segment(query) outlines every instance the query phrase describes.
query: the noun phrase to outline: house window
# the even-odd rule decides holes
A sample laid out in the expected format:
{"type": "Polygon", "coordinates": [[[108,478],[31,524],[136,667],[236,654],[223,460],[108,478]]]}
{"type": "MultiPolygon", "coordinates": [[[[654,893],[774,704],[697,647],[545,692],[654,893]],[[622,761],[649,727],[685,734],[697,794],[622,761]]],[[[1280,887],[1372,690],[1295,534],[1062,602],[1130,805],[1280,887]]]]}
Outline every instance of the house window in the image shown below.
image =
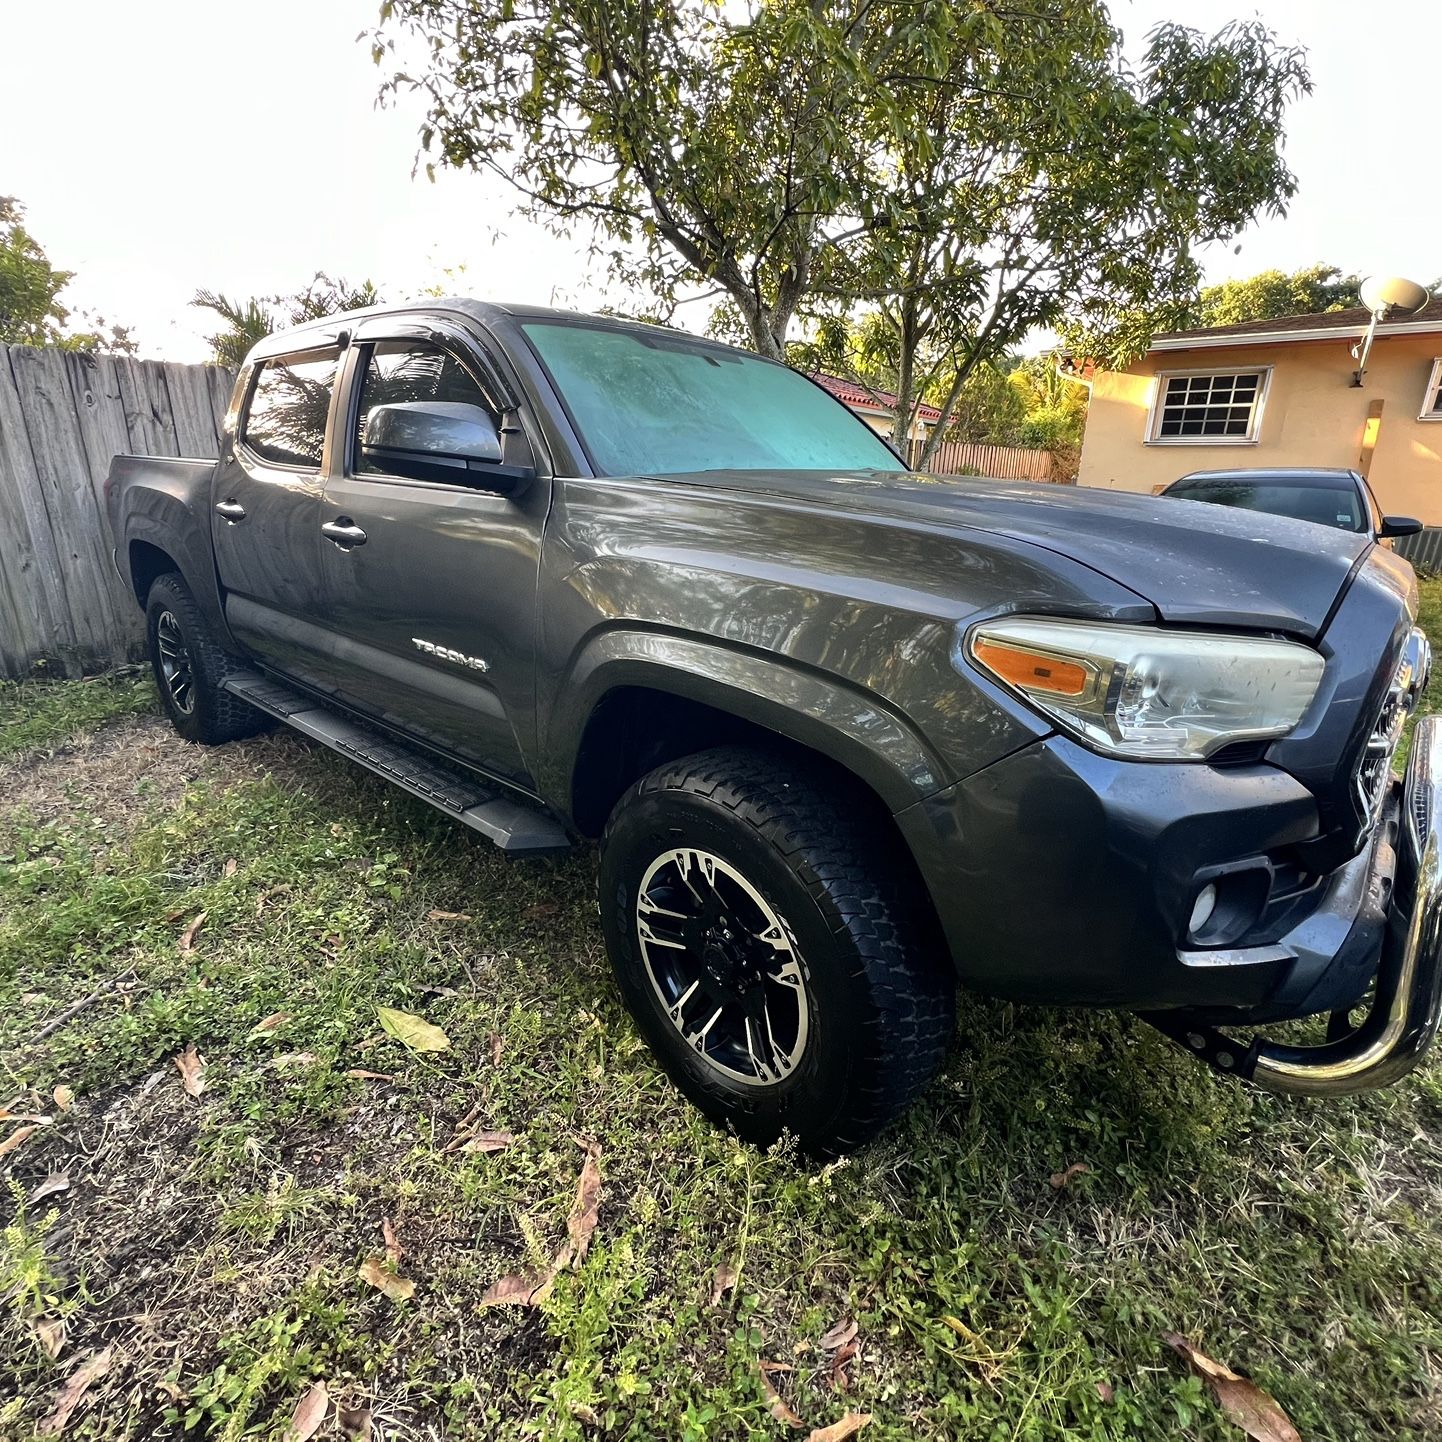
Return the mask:
{"type": "Polygon", "coordinates": [[[1258,440],[1264,398],[1270,376],[1270,367],[1254,369],[1211,372],[1160,373],[1157,379],[1157,389],[1148,431],[1148,443],[1179,444],[1248,444],[1258,440]]]}
{"type": "Polygon", "coordinates": [[[1418,419],[1442,421],[1442,358],[1437,358],[1433,362],[1420,414],[1418,419]]]}

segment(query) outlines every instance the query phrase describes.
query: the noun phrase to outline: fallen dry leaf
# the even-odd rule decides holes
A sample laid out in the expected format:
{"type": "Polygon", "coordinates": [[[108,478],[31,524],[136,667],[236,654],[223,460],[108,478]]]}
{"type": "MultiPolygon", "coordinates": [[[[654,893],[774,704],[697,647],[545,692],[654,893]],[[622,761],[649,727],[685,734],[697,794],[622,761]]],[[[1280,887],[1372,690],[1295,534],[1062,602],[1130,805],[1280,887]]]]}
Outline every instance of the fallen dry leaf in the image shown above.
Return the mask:
{"type": "Polygon", "coordinates": [[[360,1079],[368,1079],[389,1082],[395,1081],[394,1075],[358,1068],[346,1070],[344,1075],[349,1078],[360,1079]]]}
{"type": "Polygon", "coordinates": [[[173,1061],[181,1075],[185,1091],[193,1098],[199,1098],[205,1087],[205,1079],[206,1063],[197,1050],[194,1044],[188,1044],[182,1053],[176,1056],[173,1061]]]}
{"type": "Polygon", "coordinates": [[[851,1378],[847,1366],[860,1355],[860,1347],[853,1342],[838,1350],[831,1359],[830,1376],[834,1389],[843,1393],[850,1390],[851,1378]]]}
{"type": "Polygon", "coordinates": [[[762,1361],[757,1364],[763,1391],[769,1410],[778,1421],[797,1429],[804,1429],[807,1425],[790,1407],[780,1395],[770,1381],[770,1375],[774,1372],[781,1372],[794,1370],[788,1365],[762,1361]]]}
{"type": "Polygon", "coordinates": [[[502,1058],[504,1047],[503,1036],[499,1033],[492,1032],[488,1038],[493,1066],[499,1066],[502,1058]]]}
{"type": "Polygon", "coordinates": [[[181,952],[188,952],[193,950],[196,938],[206,919],[207,912],[203,910],[198,913],[181,934],[178,945],[181,952]]]}
{"type": "Polygon", "coordinates": [[[223,869],[223,878],[228,879],[234,877],[238,869],[238,860],[232,856],[225,863],[223,869]]]}
{"type": "Polygon", "coordinates": [[[723,1297],[734,1289],[738,1278],[737,1268],[728,1260],[718,1265],[714,1274],[711,1295],[712,1306],[719,1304],[723,1297]]]}
{"type": "Polygon", "coordinates": [[[597,1223],[601,1180],[598,1152],[593,1146],[588,1146],[575,1200],[567,1222],[567,1239],[554,1254],[547,1270],[506,1275],[496,1282],[482,1295],[480,1305],[538,1305],[548,1297],[560,1272],[584,1259],[597,1223]]]}
{"type": "Polygon", "coordinates": [[[394,1301],[408,1300],[415,1294],[415,1281],[400,1277],[387,1270],[379,1258],[369,1257],[359,1268],[359,1277],[394,1301]]]}
{"type": "Polygon", "coordinates": [[[293,890],[290,884],[282,884],[262,891],[256,900],[255,913],[257,919],[261,916],[271,897],[289,893],[293,890]]]}
{"type": "Polygon", "coordinates": [[[62,1432],[86,1391],[109,1370],[112,1358],[112,1349],[108,1347],[96,1353],[72,1373],[57,1393],[50,1413],[41,1422],[38,1430],[41,1434],[62,1432]]]}
{"type": "Polygon", "coordinates": [[[33,1326],[37,1338],[51,1360],[57,1359],[63,1349],[66,1337],[66,1322],[62,1319],[47,1319],[41,1318],[34,1321],[33,1326]]]}
{"type": "Polygon", "coordinates": [[[462,1142],[458,1149],[462,1153],[492,1153],[506,1149],[515,1143],[516,1137],[512,1133],[505,1131],[483,1131],[474,1134],[462,1142]]]}
{"type": "Polygon", "coordinates": [[[837,1422],[825,1427],[813,1429],[809,1434],[805,1442],[843,1442],[868,1425],[872,1419],[870,1414],[847,1412],[837,1422]]]}
{"type": "Polygon", "coordinates": [[[473,916],[466,913],[437,910],[432,910],[427,913],[427,920],[434,922],[471,921],[473,916]]]}
{"type": "Polygon", "coordinates": [[[369,1442],[373,1434],[371,1409],[368,1405],[354,1408],[338,1408],[336,1419],[337,1426],[341,1434],[352,1442],[369,1442]]]}
{"type": "Polygon", "coordinates": [[[377,1006],[376,1010],[382,1029],[411,1050],[418,1052],[439,1052],[449,1048],[450,1042],[445,1032],[422,1018],[393,1008],[377,1006]]]}
{"type": "Polygon", "coordinates": [[[568,1262],[579,1264],[585,1257],[598,1220],[601,1179],[597,1152],[588,1149],[578,1186],[578,1191],[568,1222],[569,1254],[568,1262]]]}
{"type": "Polygon", "coordinates": [[[1052,1174],[1050,1178],[1050,1184],[1053,1189],[1060,1190],[1067,1188],[1073,1179],[1078,1176],[1089,1173],[1091,1169],[1087,1163],[1078,1162],[1070,1165],[1063,1171],[1052,1174]]]}
{"type": "Polygon", "coordinates": [[[278,1055],[272,1058],[269,1064],[272,1069],[279,1070],[285,1070],[291,1068],[305,1068],[316,1064],[320,1060],[316,1054],[306,1051],[298,1051],[278,1055]]]}
{"type": "Polygon", "coordinates": [[[54,1088],[53,1099],[58,1109],[63,1112],[68,1112],[73,1104],[75,1094],[72,1088],[63,1084],[54,1088]]]}
{"type": "Polygon", "coordinates": [[[531,1272],[506,1275],[490,1286],[482,1296],[479,1303],[481,1307],[508,1305],[532,1306],[541,1304],[549,1294],[554,1284],[556,1273],[554,1268],[544,1272],[531,1272]]]}
{"type": "Polygon", "coordinates": [[[1178,1333],[1163,1333],[1163,1339],[1188,1362],[1194,1372],[1208,1384],[1225,1415],[1256,1442],[1301,1442],[1300,1434],[1285,1411],[1272,1397],[1250,1380],[1211,1358],[1178,1333]]]}
{"type": "Polygon", "coordinates": [[[34,1188],[29,1195],[28,1201],[33,1204],[45,1198],[68,1190],[70,1186],[70,1180],[67,1174],[60,1171],[49,1175],[34,1188]]]}
{"type": "Polygon", "coordinates": [[[858,1330],[857,1324],[850,1319],[842,1318],[820,1338],[819,1346],[826,1351],[834,1351],[842,1349],[856,1337],[858,1330]]]}
{"type": "Polygon", "coordinates": [[[0,1142],[0,1158],[20,1147],[38,1128],[38,1124],[32,1123],[18,1127],[0,1142]]]}
{"type": "Polygon", "coordinates": [[[329,1408],[329,1397],[326,1382],[320,1381],[311,1386],[298,1402],[285,1435],[284,1442],[308,1442],[319,1429],[329,1408]]]}
{"type": "Polygon", "coordinates": [[[381,1221],[381,1227],[387,1258],[393,1265],[397,1266],[404,1255],[404,1249],[400,1242],[393,1223],[389,1217],[383,1217],[381,1221]]]}
{"type": "Polygon", "coordinates": [[[283,1011],[270,1014],[255,1024],[251,1031],[250,1035],[255,1036],[270,1032],[291,1019],[292,1014],[283,1011]]]}

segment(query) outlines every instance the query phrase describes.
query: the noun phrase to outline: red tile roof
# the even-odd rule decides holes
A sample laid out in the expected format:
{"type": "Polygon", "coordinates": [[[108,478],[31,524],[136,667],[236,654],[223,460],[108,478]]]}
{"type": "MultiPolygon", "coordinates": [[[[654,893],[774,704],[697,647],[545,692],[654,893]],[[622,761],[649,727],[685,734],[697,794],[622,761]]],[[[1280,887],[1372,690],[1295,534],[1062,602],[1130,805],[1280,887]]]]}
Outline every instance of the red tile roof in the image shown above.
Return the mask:
{"type": "MultiPolygon", "coordinates": [[[[897,397],[890,392],[872,389],[836,376],[817,372],[812,372],[810,378],[820,384],[838,399],[850,407],[859,407],[879,411],[896,411],[897,397]]],[[[915,408],[918,419],[934,424],[941,419],[940,409],[923,404],[915,408]]]]}

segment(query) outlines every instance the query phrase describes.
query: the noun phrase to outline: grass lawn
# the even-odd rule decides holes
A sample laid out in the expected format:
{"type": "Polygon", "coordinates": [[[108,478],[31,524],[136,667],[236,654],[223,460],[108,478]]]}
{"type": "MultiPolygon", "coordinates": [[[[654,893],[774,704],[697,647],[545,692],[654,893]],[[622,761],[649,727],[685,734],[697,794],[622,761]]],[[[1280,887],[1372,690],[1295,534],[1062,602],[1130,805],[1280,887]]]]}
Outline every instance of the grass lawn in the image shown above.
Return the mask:
{"type": "MultiPolygon", "coordinates": [[[[1387,1093],[1327,1104],[1276,1098],[1215,1080],[1134,1019],[964,1001],[953,1059],[931,1096],[878,1145],[827,1169],[744,1148],[695,1117],[659,1074],[620,1007],[597,934],[591,857],[511,866],[483,842],[333,756],[283,732],[211,752],[184,745],[154,715],[147,681],[0,687],[0,1098],[0,1359],[0,1438],[33,1437],[77,1370],[93,1359],[67,1438],[279,1437],[314,1383],[329,1389],[321,1437],[539,1439],[778,1439],[868,1413],[863,1439],[1220,1439],[1242,1437],[1163,1337],[1174,1331],[1258,1382],[1312,1439],[1421,1439],[1442,1436],[1442,1071],[1434,1066],[1387,1093]],[[591,1244],[537,1305],[483,1306],[486,1290],[505,1276],[546,1268],[566,1238],[587,1159],[601,1180],[591,1244]],[[448,1049],[414,1053],[379,1025],[377,1006],[409,1012],[444,1030],[448,1049]],[[191,1096],[176,1060],[196,1048],[204,1089],[191,1096]]],[[[1442,634],[1442,583],[1432,583],[1426,616],[1442,634]]]]}

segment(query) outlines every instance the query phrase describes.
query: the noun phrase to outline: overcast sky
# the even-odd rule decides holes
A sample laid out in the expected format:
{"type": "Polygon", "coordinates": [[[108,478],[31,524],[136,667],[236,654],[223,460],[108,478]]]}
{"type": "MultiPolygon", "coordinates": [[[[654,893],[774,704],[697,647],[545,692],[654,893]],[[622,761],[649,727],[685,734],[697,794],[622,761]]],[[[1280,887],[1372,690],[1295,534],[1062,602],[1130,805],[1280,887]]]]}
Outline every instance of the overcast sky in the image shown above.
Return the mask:
{"type": "MultiPolygon", "coordinates": [[[[44,5],[0,1],[0,194],[16,195],[28,208],[27,224],[57,265],[79,273],[63,300],[132,326],[143,354],[183,360],[206,359],[204,318],[186,305],[198,286],[242,296],[301,288],[316,269],[376,281],[388,299],[414,293],[463,265],[457,288],[484,298],[589,306],[605,298],[602,276],[587,264],[584,243],[556,238],[514,216],[505,185],[462,174],[412,180],[417,112],[375,109],[378,73],[357,36],[376,16],[377,0],[50,0],[44,5]]],[[[1316,92],[1293,110],[1289,158],[1302,184],[1289,218],[1261,225],[1208,259],[1211,280],[1325,260],[1365,273],[1401,273],[1427,283],[1442,273],[1442,181],[1439,177],[1438,55],[1442,55],[1442,7],[1429,0],[1259,0],[1114,0],[1113,13],[1133,51],[1152,24],[1171,17],[1211,31],[1230,18],[1260,14],[1285,40],[1309,47],[1316,92]]]]}

